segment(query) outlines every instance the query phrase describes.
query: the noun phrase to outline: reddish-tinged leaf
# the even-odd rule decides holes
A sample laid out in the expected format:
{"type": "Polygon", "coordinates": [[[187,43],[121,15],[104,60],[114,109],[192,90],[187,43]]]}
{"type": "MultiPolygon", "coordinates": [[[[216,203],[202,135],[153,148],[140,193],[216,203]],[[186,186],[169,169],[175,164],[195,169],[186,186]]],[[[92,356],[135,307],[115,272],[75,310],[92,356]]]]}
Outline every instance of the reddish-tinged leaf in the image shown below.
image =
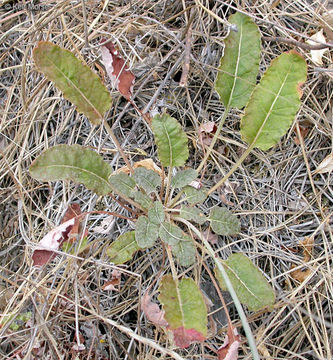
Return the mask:
{"type": "Polygon", "coordinates": [[[190,329],[186,329],[183,327],[179,327],[179,328],[172,330],[174,337],[175,345],[181,348],[186,348],[194,342],[203,342],[206,338],[203,334],[192,328],[190,329]]]}
{"type": "Polygon", "coordinates": [[[56,257],[56,253],[52,250],[56,251],[60,249],[64,242],[70,242],[72,243],[76,241],[81,230],[80,221],[82,220],[77,216],[81,214],[81,209],[77,203],[74,203],[69,206],[64,215],[60,225],[56,227],[44,236],[37,247],[34,251],[32,257],[33,265],[39,267],[44,265],[48,262],[52,260],[56,257]]]}
{"type": "Polygon", "coordinates": [[[188,347],[192,342],[205,340],[207,333],[207,311],[202,294],[194,280],[189,278],[185,278],[177,282],[169,275],[165,275],[162,279],[159,290],[160,291],[159,300],[163,305],[163,309],[165,312],[165,318],[168,323],[168,329],[173,332],[176,345],[182,348],[188,347]]]}
{"type": "Polygon", "coordinates": [[[104,44],[101,47],[102,60],[113,86],[128,100],[132,99],[133,87],[135,81],[135,77],[133,73],[127,67],[123,58],[119,56],[119,51],[117,50],[112,42],[105,43],[107,40],[103,38],[100,42],[104,44]]]}
{"type": "Polygon", "coordinates": [[[150,321],[156,325],[161,326],[167,326],[168,324],[166,320],[164,318],[164,314],[165,312],[161,310],[157,304],[152,302],[149,294],[148,292],[143,296],[141,304],[141,308],[144,313],[149,321],[150,321]]]}
{"type": "Polygon", "coordinates": [[[240,343],[240,337],[238,334],[237,329],[233,328],[229,326],[227,332],[227,334],[225,340],[223,344],[217,351],[218,356],[218,360],[237,360],[238,358],[238,350],[240,343]]]}
{"type": "Polygon", "coordinates": [[[74,224],[72,228],[68,234],[68,238],[66,241],[73,243],[76,241],[81,230],[80,223],[81,225],[81,220],[77,216],[81,214],[81,210],[79,204],[75,203],[72,203],[68,208],[61,222],[62,224],[69,220],[73,218],[75,218],[74,224]]]}
{"type": "Polygon", "coordinates": [[[56,257],[54,250],[59,250],[59,249],[64,241],[67,241],[69,232],[71,231],[73,227],[75,222],[75,218],[73,218],[58,226],[45,235],[40,242],[38,246],[34,252],[32,256],[33,264],[35,266],[42,266],[56,257]]]}

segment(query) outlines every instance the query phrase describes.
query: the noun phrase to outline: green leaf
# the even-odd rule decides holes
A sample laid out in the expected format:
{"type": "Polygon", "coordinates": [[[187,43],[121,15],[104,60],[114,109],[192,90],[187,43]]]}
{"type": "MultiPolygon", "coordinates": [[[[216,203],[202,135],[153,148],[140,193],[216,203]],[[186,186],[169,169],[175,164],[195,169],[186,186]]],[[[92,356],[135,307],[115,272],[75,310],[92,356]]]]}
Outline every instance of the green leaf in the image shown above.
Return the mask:
{"type": "Polygon", "coordinates": [[[171,181],[171,185],[175,188],[182,188],[187,185],[188,185],[197,178],[198,175],[196,170],[192,169],[185,169],[187,170],[178,171],[171,181]]]}
{"type": "Polygon", "coordinates": [[[153,201],[152,200],[148,195],[143,193],[139,191],[136,191],[134,194],[134,200],[142,206],[142,207],[146,209],[150,209],[153,205],[153,201]]]}
{"type": "Polygon", "coordinates": [[[135,238],[135,232],[131,231],[119,236],[111,245],[107,250],[107,254],[109,257],[111,262],[115,264],[121,264],[126,262],[130,260],[135,252],[141,249],[137,242],[135,238]]]}
{"type": "Polygon", "coordinates": [[[159,226],[149,221],[149,219],[145,216],[140,216],[137,221],[136,223],[135,238],[140,248],[147,248],[152,247],[155,243],[158,237],[159,233],[159,226]]]}
{"type": "Polygon", "coordinates": [[[259,69],[260,53],[260,33],[256,24],[247,16],[239,12],[229,16],[229,22],[237,26],[238,31],[231,31],[225,41],[224,55],[221,59],[215,87],[224,105],[239,108],[243,108],[246,104],[255,86],[259,69]]]}
{"type": "Polygon", "coordinates": [[[181,242],[183,238],[183,233],[181,229],[175,225],[173,225],[167,222],[163,222],[165,223],[162,223],[160,228],[159,231],[159,235],[162,241],[172,246],[177,244],[180,240],[181,242]]]}
{"type": "Polygon", "coordinates": [[[139,167],[135,169],[134,174],[134,179],[139,186],[148,194],[149,194],[155,191],[157,187],[161,185],[161,179],[160,177],[155,171],[147,169],[143,167],[139,167]]]}
{"type": "Polygon", "coordinates": [[[302,94],[300,87],[306,80],[307,74],[307,66],[305,60],[295,51],[293,50],[287,53],[284,53],[272,61],[271,65],[263,76],[260,82],[256,87],[252,94],[248,104],[245,109],[245,113],[241,120],[241,131],[242,139],[248,143],[263,150],[266,150],[275,145],[287,131],[292,123],[301,103],[300,98],[302,94]]]}
{"type": "Polygon", "coordinates": [[[207,219],[205,215],[200,211],[200,209],[194,207],[190,207],[182,205],[180,211],[180,216],[186,220],[189,220],[194,221],[200,225],[202,225],[207,219]]]}
{"type": "Polygon", "coordinates": [[[127,197],[131,197],[133,194],[133,189],[134,191],[136,185],[134,179],[128,175],[124,173],[121,172],[121,173],[113,175],[110,177],[109,181],[115,191],[126,196],[127,197]]]}
{"type": "Polygon", "coordinates": [[[167,275],[162,278],[159,289],[160,294],[158,298],[162,305],[165,312],[164,318],[165,318],[169,325],[169,329],[173,331],[176,345],[182,348],[189,346],[191,342],[198,341],[204,341],[207,335],[207,311],[202,294],[193,279],[185,278],[176,283],[170,275],[167,275]]]}
{"type": "Polygon", "coordinates": [[[148,217],[150,221],[151,222],[157,225],[160,225],[164,220],[165,216],[162,203],[159,201],[155,201],[153,205],[153,207],[148,210],[148,217]]]}
{"type": "Polygon", "coordinates": [[[177,259],[178,263],[182,266],[186,266],[186,267],[191,265],[195,262],[196,258],[195,256],[196,250],[195,246],[192,240],[188,236],[184,236],[183,239],[176,244],[171,247],[172,252],[177,259]]]}
{"type": "MultiPolygon", "coordinates": [[[[275,294],[273,289],[257,267],[251,262],[251,260],[241,253],[236,253],[229,256],[229,258],[225,261],[221,261],[226,270],[228,276],[241,303],[247,305],[248,309],[252,311],[257,311],[263,308],[272,306],[275,301],[275,294]]],[[[215,268],[215,273],[222,289],[227,291],[227,289],[219,271],[215,268]]]]}
{"type": "Polygon", "coordinates": [[[71,52],[49,42],[41,41],[33,52],[33,57],[37,68],[63,92],[64,97],[76,105],[78,111],[84,113],[94,125],[99,124],[104,114],[111,106],[111,100],[110,95],[107,89],[102,83],[99,77],[88,67],[82,64],[71,52]]]}
{"type": "Polygon", "coordinates": [[[36,159],[32,163],[29,170],[32,177],[38,180],[43,181],[71,180],[77,183],[83,184],[89,189],[100,195],[106,195],[112,190],[108,181],[111,171],[110,165],[103,160],[101,156],[94,151],[77,145],[57,145],[45,151],[36,159]]]}
{"type": "Polygon", "coordinates": [[[187,143],[187,137],[177,120],[173,118],[166,114],[161,115],[163,116],[157,115],[156,114],[152,121],[152,129],[155,137],[155,141],[157,145],[158,151],[158,156],[161,163],[164,167],[171,166],[181,166],[185,163],[188,158],[189,154],[187,143]]]}
{"type": "Polygon", "coordinates": [[[206,199],[207,195],[206,191],[203,189],[195,189],[195,188],[191,186],[187,186],[183,189],[186,196],[186,200],[191,204],[201,203],[206,199]]]}
{"type": "Polygon", "coordinates": [[[217,234],[226,236],[228,235],[232,235],[236,234],[240,232],[240,223],[238,218],[230,212],[227,208],[223,207],[216,207],[211,210],[210,215],[208,220],[211,221],[211,227],[213,231],[217,234]]]}

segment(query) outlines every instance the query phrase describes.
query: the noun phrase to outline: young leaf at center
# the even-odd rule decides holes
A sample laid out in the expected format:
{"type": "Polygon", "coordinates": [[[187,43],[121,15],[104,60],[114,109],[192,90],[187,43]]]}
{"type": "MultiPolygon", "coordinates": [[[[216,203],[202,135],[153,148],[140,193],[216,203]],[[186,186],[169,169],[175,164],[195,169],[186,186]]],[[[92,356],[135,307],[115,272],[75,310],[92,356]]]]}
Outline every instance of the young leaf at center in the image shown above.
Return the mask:
{"type": "Polygon", "coordinates": [[[182,348],[186,348],[193,342],[200,341],[204,341],[207,335],[207,309],[202,295],[197,285],[192,279],[186,278],[183,279],[178,282],[178,289],[177,284],[170,275],[166,275],[162,279],[159,290],[160,291],[159,300],[163,305],[163,309],[165,312],[164,318],[169,324],[168,328],[173,332],[176,345],[182,348]]]}
{"type": "MultiPolygon", "coordinates": [[[[240,301],[248,307],[252,311],[257,311],[265,307],[268,307],[273,305],[275,301],[275,295],[274,291],[260,271],[251,261],[251,260],[241,253],[236,253],[229,256],[227,260],[222,262],[224,267],[240,301]]],[[[220,272],[215,269],[216,275],[222,289],[223,290],[227,291],[226,286],[220,274],[220,272]]]]}
{"type": "Polygon", "coordinates": [[[128,197],[130,197],[133,195],[133,191],[135,187],[135,182],[133,178],[126,174],[121,172],[121,173],[113,175],[110,177],[109,181],[115,191],[128,197]]]}
{"type": "Polygon", "coordinates": [[[108,181],[111,172],[111,168],[109,164],[103,160],[101,156],[94,151],[83,147],[79,145],[57,145],[43,152],[31,165],[29,170],[32,177],[38,180],[45,181],[71,180],[77,183],[82,183],[89,189],[100,195],[106,195],[112,190],[108,181]]]}
{"type": "Polygon", "coordinates": [[[158,152],[158,156],[161,163],[164,167],[173,166],[183,166],[187,159],[188,159],[189,153],[187,142],[187,137],[177,120],[166,114],[161,115],[163,116],[157,115],[152,119],[152,129],[155,137],[155,141],[157,145],[158,152]]]}
{"type": "Polygon", "coordinates": [[[225,45],[224,54],[220,61],[220,65],[215,87],[220,96],[220,98],[224,105],[239,108],[243,108],[246,104],[255,86],[257,75],[259,70],[260,52],[260,33],[257,26],[251,18],[239,12],[229,16],[229,22],[233,24],[237,25],[237,31],[230,30],[229,34],[225,41],[225,45]]]}
{"type": "Polygon", "coordinates": [[[187,169],[179,171],[178,171],[171,181],[171,185],[175,188],[182,188],[187,185],[188,185],[197,178],[198,174],[196,170],[192,169],[187,169]]]}
{"type": "Polygon", "coordinates": [[[301,103],[300,100],[302,93],[300,86],[306,81],[307,73],[307,66],[305,61],[301,55],[294,50],[282,54],[277,58],[273,60],[270,66],[253,92],[249,101],[245,109],[245,113],[241,120],[241,131],[242,139],[252,146],[260,148],[262,150],[267,150],[276,144],[289,128],[292,123],[301,103]]]}
{"type": "Polygon", "coordinates": [[[154,224],[159,225],[164,221],[165,216],[162,203],[159,201],[155,201],[152,207],[149,209],[148,214],[149,221],[154,224]]]}
{"type": "Polygon", "coordinates": [[[143,167],[139,167],[135,169],[134,174],[134,179],[139,186],[143,188],[147,194],[149,194],[156,190],[157,187],[161,185],[161,179],[159,175],[154,171],[153,170],[149,170],[143,167]]]}
{"type": "Polygon", "coordinates": [[[155,243],[158,237],[159,233],[159,226],[149,221],[149,219],[145,216],[140,216],[136,222],[135,237],[138,244],[141,248],[147,248],[152,247],[155,243]]]}
{"type": "Polygon", "coordinates": [[[102,83],[99,77],[88,67],[82,64],[71,52],[56,45],[50,42],[40,41],[33,52],[33,58],[38,69],[45,74],[48,79],[54,82],[57,87],[63,92],[64,97],[77,106],[77,110],[85,114],[94,125],[99,124],[104,114],[111,106],[111,100],[110,95],[107,89],[102,83]]]}

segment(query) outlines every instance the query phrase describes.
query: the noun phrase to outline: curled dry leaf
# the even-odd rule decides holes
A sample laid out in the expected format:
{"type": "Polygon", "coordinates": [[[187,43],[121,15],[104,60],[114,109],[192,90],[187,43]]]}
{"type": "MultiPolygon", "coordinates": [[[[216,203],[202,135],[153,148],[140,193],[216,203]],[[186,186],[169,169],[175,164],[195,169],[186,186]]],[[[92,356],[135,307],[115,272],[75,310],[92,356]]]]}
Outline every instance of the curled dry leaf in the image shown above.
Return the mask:
{"type": "Polygon", "coordinates": [[[61,224],[46,234],[42,239],[34,251],[32,257],[33,265],[39,267],[44,265],[56,257],[56,251],[60,249],[64,242],[72,242],[76,241],[80,232],[80,219],[77,217],[81,212],[80,208],[78,204],[71,204],[68,208],[64,216],[61,224]]]}
{"type": "MultiPolygon", "coordinates": [[[[305,237],[304,241],[300,241],[300,245],[303,249],[303,260],[305,263],[309,261],[310,261],[312,255],[314,244],[314,238],[312,237],[305,237]]],[[[290,275],[296,280],[300,282],[302,282],[310,275],[312,274],[311,269],[308,268],[304,270],[298,269],[299,270],[294,270],[290,275]]],[[[292,265],[291,268],[292,269],[296,267],[295,265],[292,265]]]]}
{"type": "Polygon", "coordinates": [[[218,360],[237,360],[238,358],[238,349],[240,345],[240,336],[239,336],[236,328],[233,328],[229,326],[228,328],[226,337],[224,342],[222,346],[217,350],[218,356],[218,360]]]}
{"type": "Polygon", "coordinates": [[[117,270],[116,269],[112,271],[112,275],[111,280],[104,283],[102,287],[103,290],[110,291],[119,291],[119,287],[121,278],[121,273],[117,270]]]}
{"type": "Polygon", "coordinates": [[[215,122],[210,121],[206,123],[200,125],[199,130],[199,139],[200,143],[205,144],[203,145],[209,146],[211,143],[213,137],[217,129],[215,122]]]}
{"type": "Polygon", "coordinates": [[[102,38],[101,43],[103,44],[101,47],[102,60],[113,86],[129,101],[132,97],[133,92],[133,88],[135,81],[135,77],[133,73],[129,70],[125,63],[124,59],[119,55],[119,51],[117,50],[112,42],[104,43],[108,40],[102,38]]]}
{"type": "Polygon", "coordinates": [[[164,314],[165,312],[161,310],[157,304],[152,302],[149,294],[148,292],[142,297],[141,308],[142,310],[148,319],[150,321],[156,325],[161,326],[168,326],[167,322],[164,318],[164,314]]]}
{"type": "MultiPolygon", "coordinates": [[[[143,167],[149,170],[153,170],[154,171],[159,175],[161,176],[162,172],[161,168],[156,165],[154,161],[150,158],[135,162],[133,165],[133,169],[140,168],[138,167],[143,167]]],[[[115,174],[122,173],[130,174],[130,171],[127,166],[124,166],[113,173],[115,174]]]]}
{"type": "Polygon", "coordinates": [[[318,166],[316,170],[315,170],[313,174],[321,173],[325,173],[329,172],[329,173],[333,171],[333,153],[329,155],[318,165],[318,166]]]}
{"type": "MultiPolygon", "coordinates": [[[[310,53],[312,60],[316,65],[322,65],[323,63],[322,58],[325,52],[329,50],[329,48],[323,48],[325,49],[317,50],[311,50],[310,53]]],[[[311,45],[318,45],[318,42],[325,43],[327,42],[323,33],[323,29],[321,29],[321,30],[310,37],[311,40],[307,40],[306,42],[311,45]]]]}

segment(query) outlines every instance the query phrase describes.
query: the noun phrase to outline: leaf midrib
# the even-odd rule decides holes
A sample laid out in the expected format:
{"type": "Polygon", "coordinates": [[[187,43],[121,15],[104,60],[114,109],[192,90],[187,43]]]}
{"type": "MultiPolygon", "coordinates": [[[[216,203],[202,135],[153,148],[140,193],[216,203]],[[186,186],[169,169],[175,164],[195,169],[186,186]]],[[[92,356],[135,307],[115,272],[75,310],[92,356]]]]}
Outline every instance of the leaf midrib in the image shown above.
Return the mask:
{"type": "MultiPolygon", "coordinates": [[[[52,61],[52,60],[47,53],[45,56],[50,62],[67,80],[72,86],[81,96],[89,105],[97,115],[98,117],[102,119],[103,117],[101,113],[98,110],[90,101],[84,94],[68,76],[58,67],[56,63],[52,61]]],[[[87,65],[80,64],[84,67],[87,65]]],[[[79,61],[78,59],[75,60],[79,61]]]]}
{"type": "MultiPolygon", "coordinates": [[[[111,186],[108,181],[107,181],[103,178],[95,173],[90,171],[86,169],[81,168],[76,166],[68,165],[59,165],[53,164],[55,165],[44,165],[39,167],[44,169],[59,168],[67,168],[74,169],[77,171],[83,172],[87,173],[92,176],[95,177],[100,180],[104,183],[111,189],[111,186]]],[[[70,175],[69,175],[65,177],[71,179],[72,179],[70,175]]]]}

